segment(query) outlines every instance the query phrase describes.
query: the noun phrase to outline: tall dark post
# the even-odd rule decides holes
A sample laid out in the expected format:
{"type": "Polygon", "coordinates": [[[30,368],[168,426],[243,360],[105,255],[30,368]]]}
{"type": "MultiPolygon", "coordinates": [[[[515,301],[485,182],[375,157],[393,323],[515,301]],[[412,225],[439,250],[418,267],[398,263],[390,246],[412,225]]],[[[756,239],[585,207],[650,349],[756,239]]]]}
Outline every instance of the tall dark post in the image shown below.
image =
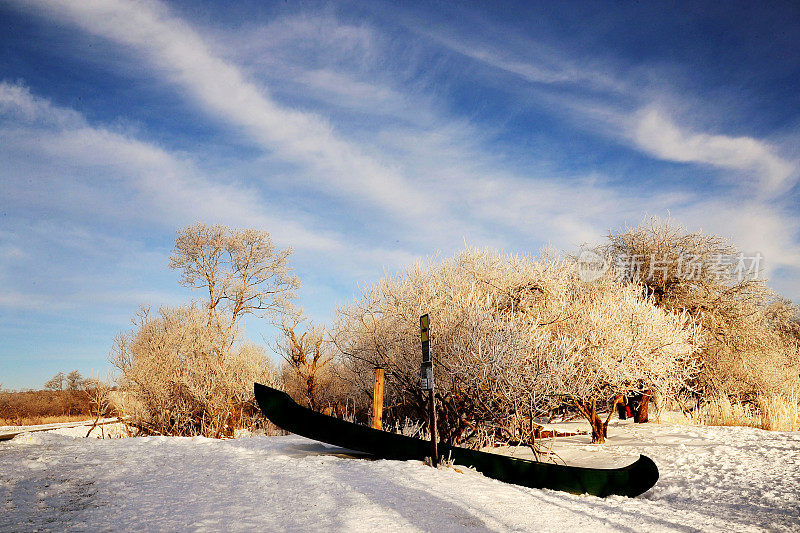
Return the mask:
{"type": "Polygon", "coordinates": [[[429,331],[429,315],[425,314],[420,317],[420,322],[422,349],[422,362],[420,370],[421,388],[429,391],[429,412],[432,456],[432,464],[435,468],[438,463],[437,434],[437,430],[434,387],[432,360],[430,354],[429,331]]]}

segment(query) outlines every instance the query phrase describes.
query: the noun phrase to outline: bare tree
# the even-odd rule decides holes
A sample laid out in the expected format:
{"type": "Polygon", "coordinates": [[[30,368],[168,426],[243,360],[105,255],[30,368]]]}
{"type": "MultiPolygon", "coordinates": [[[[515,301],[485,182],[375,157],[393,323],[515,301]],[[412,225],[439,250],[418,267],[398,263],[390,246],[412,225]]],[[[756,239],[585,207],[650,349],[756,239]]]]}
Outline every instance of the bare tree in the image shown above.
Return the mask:
{"type": "Polygon", "coordinates": [[[169,268],[182,270],[181,283],[195,289],[204,289],[207,293],[208,323],[216,326],[223,334],[223,339],[229,339],[240,318],[247,314],[274,318],[291,311],[291,303],[300,284],[299,279],[291,274],[289,259],[293,249],[277,250],[268,232],[251,229],[235,230],[219,225],[207,225],[198,223],[179,231],[174,250],[170,257],[169,268]]]}
{"type": "Polygon", "coordinates": [[[300,402],[315,410],[321,410],[326,407],[331,408],[341,400],[343,391],[334,368],[334,353],[323,328],[313,326],[301,327],[302,320],[296,316],[285,321],[281,326],[281,332],[276,350],[283,356],[285,362],[282,374],[284,390],[300,402]]]}
{"type": "MultiPolygon", "coordinates": [[[[94,418],[94,422],[86,434],[87,438],[98,425],[102,418],[109,417],[113,410],[113,406],[111,396],[112,390],[110,378],[104,381],[98,378],[89,378],[84,380],[84,389],[86,397],[89,403],[90,413],[94,418]]],[[[100,425],[102,438],[105,438],[104,430],[102,425],[100,425]]]]}
{"type": "Polygon", "coordinates": [[[50,390],[63,390],[66,379],[64,372],[59,372],[44,384],[44,388],[50,390]]]}
{"type": "Polygon", "coordinates": [[[84,389],[84,379],[80,372],[75,369],[67,374],[65,378],[66,386],[66,390],[70,390],[75,391],[84,389]]]}

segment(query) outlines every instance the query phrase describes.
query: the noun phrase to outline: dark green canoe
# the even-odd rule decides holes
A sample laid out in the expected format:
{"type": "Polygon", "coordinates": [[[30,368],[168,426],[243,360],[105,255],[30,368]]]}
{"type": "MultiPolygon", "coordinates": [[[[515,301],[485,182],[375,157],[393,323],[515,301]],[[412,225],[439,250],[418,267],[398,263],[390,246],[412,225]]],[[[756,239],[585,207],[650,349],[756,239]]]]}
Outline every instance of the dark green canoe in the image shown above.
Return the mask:
{"type": "MultiPolygon", "coordinates": [[[[505,482],[533,488],[542,488],[603,497],[613,495],[636,497],[649,489],[657,482],[659,475],[657,467],[651,459],[642,455],[636,462],[621,468],[602,469],[560,465],[533,461],[439,444],[439,454],[457,464],[473,468],[487,476],[505,482]]],[[[297,404],[284,392],[256,383],[254,387],[256,399],[261,410],[268,419],[282,429],[314,440],[370,454],[380,458],[402,460],[423,460],[430,455],[430,442],[424,440],[374,429],[318,413],[297,404]]]]}

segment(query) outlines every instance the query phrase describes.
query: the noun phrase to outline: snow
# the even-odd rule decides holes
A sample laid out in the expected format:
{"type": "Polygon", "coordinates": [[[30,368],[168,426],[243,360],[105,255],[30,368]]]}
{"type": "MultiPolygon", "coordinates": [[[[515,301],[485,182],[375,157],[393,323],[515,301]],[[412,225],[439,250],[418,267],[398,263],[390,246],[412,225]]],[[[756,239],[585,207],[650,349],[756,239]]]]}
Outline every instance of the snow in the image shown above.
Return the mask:
{"type": "Polygon", "coordinates": [[[100,418],[95,425],[95,420],[88,420],[69,422],[22,426],[0,426],[0,440],[8,436],[15,435],[21,432],[33,432],[59,430],[54,432],[62,435],[101,438],[119,438],[127,435],[124,425],[118,422],[119,418],[100,418]],[[87,436],[90,427],[92,429],[87,436]]]}
{"type": "Polygon", "coordinates": [[[556,439],[554,449],[567,463],[600,466],[626,464],[642,453],[655,460],[662,474],[657,486],[638,498],[578,496],[505,484],[456,465],[435,470],[417,461],[368,460],[343,456],[343,450],[297,436],[267,437],[262,435],[230,440],[164,437],[108,439],[86,439],[84,428],[25,434],[0,444],[0,531],[36,530],[103,530],[438,531],[800,531],[800,432],[770,432],[749,428],[612,422],[608,444],[590,446],[587,435],[556,439]]]}

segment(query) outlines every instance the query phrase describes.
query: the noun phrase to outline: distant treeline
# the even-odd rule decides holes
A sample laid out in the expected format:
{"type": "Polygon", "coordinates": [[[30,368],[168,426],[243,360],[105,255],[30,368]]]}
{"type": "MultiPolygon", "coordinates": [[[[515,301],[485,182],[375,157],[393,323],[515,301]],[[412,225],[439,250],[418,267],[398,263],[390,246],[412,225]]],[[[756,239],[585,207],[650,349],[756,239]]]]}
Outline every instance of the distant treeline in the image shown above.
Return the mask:
{"type": "Polygon", "coordinates": [[[90,417],[90,400],[85,391],[71,390],[56,391],[50,390],[40,391],[0,392],[0,425],[26,425],[65,421],[63,418],[90,417]]]}

